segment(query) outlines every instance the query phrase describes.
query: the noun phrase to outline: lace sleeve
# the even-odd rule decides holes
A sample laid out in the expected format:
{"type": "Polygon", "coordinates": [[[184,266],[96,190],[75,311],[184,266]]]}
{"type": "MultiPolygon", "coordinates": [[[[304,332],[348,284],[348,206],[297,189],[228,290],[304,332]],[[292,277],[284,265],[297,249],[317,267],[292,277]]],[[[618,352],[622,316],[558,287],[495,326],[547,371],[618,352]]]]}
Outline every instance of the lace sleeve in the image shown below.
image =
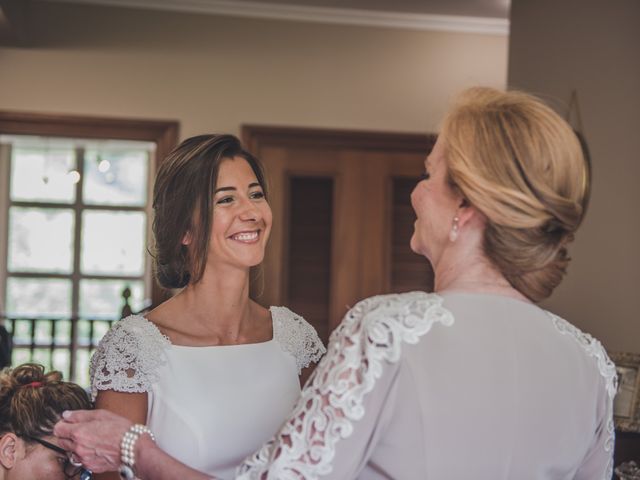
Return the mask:
{"type": "Polygon", "coordinates": [[[279,343],[283,349],[294,356],[298,370],[298,374],[312,363],[317,363],[326,352],[325,348],[317,334],[316,330],[302,317],[296,314],[285,307],[271,307],[274,329],[274,337],[279,343]]]}
{"type": "Polygon", "coordinates": [[[147,392],[157,377],[157,370],[165,361],[164,351],[170,344],[168,338],[160,333],[156,326],[141,316],[132,315],[116,323],[100,342],[90,362],[91,394],[94,401],[99,390],[111,390],[128,393],[139,392],[147,392]]]}
{"type": "Polygon", "coordinates": [[[591,446],[575,476],[575,480],[603,478],[607,480],[612,478],[613,474],[615,431],[613,416],[613,402],[618,386],[618,379],[615,365],[610,359],[601,343],[590,335],[583,332],[567,321],[547,311],[557,330],[562,334],[571,336],[583,348],[587,355],[594,359],[602,380],[602,387],[599,393],[598,410],[598,426],[591,446]]]}
{"type": "Polygon", "coordinates": [[[407,294],[372,297],[359,303],[347,313],[338,329],[332,334],[327,353],[307,383],[289,420],[285,422],[279,433],[238,468],[237,479],[313,480],[329,474],[333,478],[354,478],[354,462],[365,461],[364,453],[379,415],[374,408],[384,408],[385,392],[376,391],[390,386],[394,380],[385,375],[384,381],[379,381],[401,357],[401,349],[404,342],[414,344],[436,324],[452,325],[453,315],[442,306],[442,298],[437,295],[413,292],[407,294]],[[339,442],[347,442],[354,438],[358,438],[358,444],[342,445],[341,449],[335,449],[339,442]],[[373,397],[381,401],[370,402],[373,397]],[[367,427],[370,431],[360,432],[367,427]],[[344,459],[345,455],[354,459],[344,459]]]}

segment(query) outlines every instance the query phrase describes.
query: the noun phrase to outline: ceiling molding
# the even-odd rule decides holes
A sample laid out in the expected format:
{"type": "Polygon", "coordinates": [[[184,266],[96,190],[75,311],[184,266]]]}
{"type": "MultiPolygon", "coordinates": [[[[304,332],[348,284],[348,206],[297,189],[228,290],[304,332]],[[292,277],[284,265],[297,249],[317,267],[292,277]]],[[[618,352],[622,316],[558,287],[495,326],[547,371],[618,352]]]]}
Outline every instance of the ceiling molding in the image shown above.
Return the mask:
{"type": "Polygon", "coordinates": [[[46,0],[51,2],[60,1],[82,4],[137,8],[146,9],[243,17],[333,24],[382,27],[429,31],[437,31],[499,35],[509,35],[509,20],[499,18],[403,13],[348,9],[260,3],[231,0],[46,0]]]}

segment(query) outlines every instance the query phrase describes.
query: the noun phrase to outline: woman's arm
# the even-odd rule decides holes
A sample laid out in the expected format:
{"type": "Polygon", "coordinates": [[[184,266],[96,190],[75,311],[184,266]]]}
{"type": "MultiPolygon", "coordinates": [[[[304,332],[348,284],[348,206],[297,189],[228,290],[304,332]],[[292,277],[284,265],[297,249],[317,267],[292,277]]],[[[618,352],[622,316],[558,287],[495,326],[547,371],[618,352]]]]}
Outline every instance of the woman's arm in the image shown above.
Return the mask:
{"type": "Polygon", "coordinates": [[[164,452],[150,439],[148,435],[144,435],[138,440],[136,448],[137,461],[140,467],[136,469],[137,476],[142,480],[173,480],[177,479],[186,480],[203,480],[216,479],[188,467],[164,452]]]}
{"type": "Polygon", "coordinates": [[[307,367],[302,369],[300,374],[299,376],[299,380],[301,389],[305,387],[304,386],[311,375],[315,369],[317,365],[315,364],[311,364],[307,367]]]}
{"type": "MultiPolygon", "coordinates": [[[[95,404],[97,409],[104,409],[119,415],[133,423],[145,424],[147,417],[147,393],[123,393],[110,390],[98,392],[95,404]]],[[[95,480],[121,480],[116,468],[116,471],[95,475],[95,480]]]]}
{"type": "MultiPolygon", "coordinates": [[[[54,433],[59,439],[59,443],[65,450],[72,451],[86,467],[97,473],[117,471],[121,464],[121,456],[120,445],[122,437],[133,425],[131,421],[121,416],[105,410],[96,410],[92,411],[68,411],[63,413],[63,420],[57,423],[54,429],[54,433]]],[[[182,480],[203,480],[212,478],[188,467],[166,454],[152,441],[148,435],[141,435],[135,445],[135,463],[134,467],[137,477],[143,480],[173,480],[178,478],[182,480]]]]}

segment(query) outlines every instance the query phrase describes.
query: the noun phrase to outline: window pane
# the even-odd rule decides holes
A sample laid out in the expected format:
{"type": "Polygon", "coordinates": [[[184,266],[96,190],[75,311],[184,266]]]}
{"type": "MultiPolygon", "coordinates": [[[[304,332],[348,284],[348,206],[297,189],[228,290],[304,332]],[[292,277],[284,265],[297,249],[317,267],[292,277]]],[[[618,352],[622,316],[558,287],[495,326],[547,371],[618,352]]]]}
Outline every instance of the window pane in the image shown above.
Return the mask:
{"type": "Polygon", "coordinates": [[[17,366],[27,362],[31,361],[31,354],[29,349],[23,348],[14,348],[12,355],[12,366],[17,366]]]}
{"type": "Polygon", "coordinates": [[[110,327],[108,322],[99,321],[95,321],[94,323],[93,342],[96,346],[102,338],[108,331],[110,327]]]}
{"type": "Polygon", "coordinates": [[[7,316],[14,317],[69,317],[71,313],[71,281],[64,279],[23,278],[9,277],[7,281],[7,296],[6,300],[7,310],[7,316]]]}
{"type": "Polygon", "coordinates": [[[69,345],[71,342],[71,322],[67,320],[56,320],[55,343],[59,345],[69,345]]]}
{"type": "Polygon", "coordinates": [[[90,334],[90,321],[86,320],[79,320],[77,323],[77,334],[78,344],[81,346],[86,346],[89,344],[90,334]]]}
{"type": "Polygon", "coordinates": [[[65,349],[55,349],[53,355],[53,363],[52,368],[61,372],[65,380],[69,380],[70,362],[70,354],[69,350],[65,349]]]}
{"type": "Polygon", "coordinates": [[[32,322],[29,320],[17,320],[16,323],[15,330],[12,334],[14,343],[17,344],[30,344],[32,337],[32,322]]]}
{"type": "Polygon", "coordinates": [[[77,351],[76,358],[76,379],[71,379],[80,385],[80,386],[85,387],[89,387],[89,366],[90,352],[85,349],[81,349],[77,351]]]}
{"type": "Polygon", "coordinates": [[[147,151],[123,150],[88,150],[85,155],[83,197],[84,203],[96,205],[115,205],[142,206],[146,204],[149,155],[147,151]]]}
{"type": "Polygon", "coordinates": [[[32,362],[34,362],[43,365],[45,368],[45,372],[51,371],[51,351],[47,348],[36,348],[33,353],[32,362]]]}
{"type": "Polygon", "coordinates": [[[80,306],[79,311],[81,317],[93,319],[104,319],[115,320],[119,319],[124,302],[122,295],[123,290],[128,286],[131,291],[131,295],[129,298],[129,304],[133,311],[138,311],[144,308],[144,285],[142,281],[113,280],[82,280],[80,283],[80,306]]]}
{"type": "Polygon", "coordinates": [[[75,202],[75,196],[77,179],[69,172],[74,172],[76,168],[74,149],[13,147],[12,152],[10,189],[12,201],[40,201],[70,203],[75,202]]]}
{"type": "Polygon", "coordinates": [[[74,214],[72,210],[64,209],[11,207],[9,214],[9,232],[8,267],[9,271],[71,273],[73,266],[73,242],[74,214]]]}
{"type": "Polygon", "coordinates": [[[84,274],[104,274],[142,276],[144,272],[145,232],[145,214],[141,212],[125,212],[83,211],[81,269],[84,274]]]}
{"type": "Polygon", "coordinates": [[[52,324],[50,320],[40,320],[36,322],[35,329],[35,339],[37,344],[47,344],[52,342],[51,327],[52,324]]]}

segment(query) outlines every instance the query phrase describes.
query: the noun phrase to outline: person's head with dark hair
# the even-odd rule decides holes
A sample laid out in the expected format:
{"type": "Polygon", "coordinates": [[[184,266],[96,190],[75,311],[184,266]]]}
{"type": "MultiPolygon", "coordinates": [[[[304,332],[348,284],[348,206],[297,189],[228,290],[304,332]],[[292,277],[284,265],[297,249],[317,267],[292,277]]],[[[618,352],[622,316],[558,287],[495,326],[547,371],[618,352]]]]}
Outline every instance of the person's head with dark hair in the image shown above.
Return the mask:
{"type": "MultiPolygon", "coordinates": [[[[263,248],[266,243],[271,224],[271,213],[266,202],[266,183],[262,167],[257,159],[242,148],[240,141],[235,136],[210,134],[191,137],[182,142],[161,164],[155,180],[153,204],[154,212],[153,230],[155,241],[155,274],[158,281],[164,288],[181,288],[201,281],[214,241],[212,237],[212,225],[217,212],[234,202],[238,205],[238,198],[225,198],[225,193],[241,192],[262,205],[268,218],[263,228],[259,228],[260,243],[263,248]],[[218,185],[220,174],[223,167],[231,177],[236,175],[236,170],[241,170],[253,180],[247,185],[218,185]]],[[[245,179],[233,179],[233,183],[245,179]]],[[[263,259],[259,256],[257,264],[263,259]]]]}
{"type": "Polygon", "coordinates": [[[43,366],[35,364],[26,364],[13,368],[6,368],[0,372],[0,480],[51,479],[77,478],[82,469],[73,465],[64,450],[59,447],[57,438],[53,436],[53,428],[65,410],[90,409],[92,405],[87,393],[79,386],[73,383],[62,381],[62,376],[59,372],[53,371],[46,374],[43,366]]]}

